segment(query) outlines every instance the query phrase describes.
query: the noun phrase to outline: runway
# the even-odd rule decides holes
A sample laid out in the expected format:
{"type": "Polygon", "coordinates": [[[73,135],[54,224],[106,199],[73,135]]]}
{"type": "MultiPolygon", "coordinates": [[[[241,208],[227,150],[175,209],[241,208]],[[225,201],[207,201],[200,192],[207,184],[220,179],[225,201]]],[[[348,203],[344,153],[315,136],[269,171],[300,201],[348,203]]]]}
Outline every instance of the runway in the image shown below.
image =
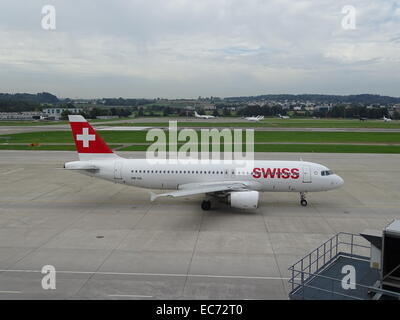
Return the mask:
{"type": "MultiPolygon", "coordinates": [[[[299,206],[298,193],[266,193],[262,195],[259,209],[252,211],[239,211],[220,203],[210,212],[201,211],[199,204],[201,197],[174,199],[161,199],[151,203],[148,191],[95,179],[61,169],[64,162],[78,159],[76,153],[64,151],[0,151],[0,288],[0,299],[271,299],[288,299],[288,267],[293,263],[336,233],[341,231],[357,233],[367,229],[381,229],[395,218],[400,218],[400,155],[360,154],[326,154],[258,153],[257,159],[303,160],[323,163],[343,177],[345,181],[344,187],[334,191],[308,194],[309,207],[299,206]],[[41,269],[45,265],[54,265],[56,272],[56,290],[43,290],[41,269]]],[[[120,155],[133,158],[143,157],[143,153],[121,151],[120,155]]]]}
{"type": "MultiPolygon", "coordinates": [[[[296,132],[300,131],[311,132],[379,132],[400,133],[400,129],[390,128],[326,128],[304,127],[272,127],[267,125],[263,127],[258,126],[254,127],[251,122],[241,119],[220,118],[207,120],[201,120],[190,118],[139,118],[141,119],[127,120],[120,120],[105,122],[99,122],[91,123],[96,130],[115,131],[129,131],[146,130],[156,128],[168,129],[168,126],[164,126],[154,125],[154,123],[166,123],[170,120],[187,123],[196,122],[197,125],[193,126],[188,125],[184,127],[179,127],[179,129],[192,128],[197,130],[204,129],[210,129],[210,126],[198,126],[198,122],[204,122],[205,124],[214,123],[248,123],[248,126],[239,127],[242,129],[248,128],[257,131],[285,131],[296,132]],[[132,126],[118,126],[118,124],[126,124],[128,123],[132,124],[132,126]],[[144,124],[140,126],[134,126],[135,121],[136,123],[144,124]],[[147,122],[150,126],[146,126],[147,122]]],[[[34,132],[69,131],[71,127],[67,124],[54,124],[50,125],[20,126],[0,126],[0,135],[34,132]]],[[[216,126],[216,128],[229,128],[234,129],[237,127],[230,127],[224,125],[220,127],[216,126]]]]}

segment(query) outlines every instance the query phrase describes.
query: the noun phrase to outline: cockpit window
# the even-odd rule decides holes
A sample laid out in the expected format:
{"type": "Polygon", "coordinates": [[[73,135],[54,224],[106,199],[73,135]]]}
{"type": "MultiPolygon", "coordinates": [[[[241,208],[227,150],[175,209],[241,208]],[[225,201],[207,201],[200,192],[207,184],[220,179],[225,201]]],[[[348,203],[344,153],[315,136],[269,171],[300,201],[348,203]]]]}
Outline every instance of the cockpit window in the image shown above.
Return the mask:
{"type": "Polygon", "coordinates": [[[321,171],[321,176],[328,176],[334,174],[332,170],[328,170],[324,171],[321,171]]]}

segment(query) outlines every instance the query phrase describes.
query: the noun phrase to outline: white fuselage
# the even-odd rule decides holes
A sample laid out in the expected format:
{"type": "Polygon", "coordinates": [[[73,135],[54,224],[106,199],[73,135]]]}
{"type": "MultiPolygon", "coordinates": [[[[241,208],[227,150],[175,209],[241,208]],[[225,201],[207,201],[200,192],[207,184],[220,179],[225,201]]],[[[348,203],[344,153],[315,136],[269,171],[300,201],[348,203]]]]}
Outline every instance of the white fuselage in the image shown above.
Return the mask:
{"type": "Polygon", "coordinates": [[[173,164],[151,165],[146,159],[128,159],[119,158],[115,159],[78,161],[65,163],[66,169],[78,168],[82,165],[94,165],[99,170],[78,170],[82,173],[115,182],[143,188],[153,189],[174,190],[179,189],[180,185],[191,184],[231,182],[245,182],[250,190],[274,192],[308,192],[325,191],[335,189],[343,185],[343,179],[337,175],[332,173],[325,166],[315,163],[300,161],[254,161],[254,168],[247,171],[235,168],[232,164],[196,164],[184,165],[173,164]],[[324,173],[329,171],[329,175],[324,173]]]}

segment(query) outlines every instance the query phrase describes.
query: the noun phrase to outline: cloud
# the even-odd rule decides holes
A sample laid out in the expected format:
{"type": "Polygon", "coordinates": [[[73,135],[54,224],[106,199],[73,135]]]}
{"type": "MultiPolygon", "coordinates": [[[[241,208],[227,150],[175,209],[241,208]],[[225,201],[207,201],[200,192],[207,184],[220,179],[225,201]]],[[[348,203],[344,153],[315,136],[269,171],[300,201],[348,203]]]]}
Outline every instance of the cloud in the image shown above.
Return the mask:
{"type": "Polygon", "coordinates": [[[351,0],[357,11],[357,30],[345,30],[341,29],[342,8],[348,2],[340,0],[268,0],[201,0],[177,0],[123,1],[89,0],[74,3],[70,1],[2,0],[3,4],[0,16],[0,67],[8,76],[0,78],[2,90],[15,91],[17,83],[19,91],[39,91],[48,90],[62,96],[71,96],[180,97],[248,95],[277,92],[299,93],[303,92],[348,93],[369,92],[398,95],[399,77],[395,71],[399,69],[399,32],[400,20],[398,0],[351,0]],[[44,31],[40,26],[42,6],[49,3],[55,6],[57,13],[57,31],[44,31]],[[374,75],[373,79],[366,79],[366,75],[374,75]],[[41,79],[32,83],[31,78],[41,79]]]}

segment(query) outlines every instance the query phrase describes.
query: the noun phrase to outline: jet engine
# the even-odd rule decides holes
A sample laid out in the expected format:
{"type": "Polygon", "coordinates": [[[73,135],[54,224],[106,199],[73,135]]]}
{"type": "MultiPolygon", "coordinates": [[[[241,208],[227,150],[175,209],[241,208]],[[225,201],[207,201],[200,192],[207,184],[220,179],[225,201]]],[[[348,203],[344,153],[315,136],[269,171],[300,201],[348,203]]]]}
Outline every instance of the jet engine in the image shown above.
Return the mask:
{"type": "Polygon", "coordinates": [[[259,197],[259,192],[255,191],[240,191],[236,192],[231,192],[229,196],[230,201],[230,205],[235,208],[244,209],[254,209],[258,207],[259,197]]]}

